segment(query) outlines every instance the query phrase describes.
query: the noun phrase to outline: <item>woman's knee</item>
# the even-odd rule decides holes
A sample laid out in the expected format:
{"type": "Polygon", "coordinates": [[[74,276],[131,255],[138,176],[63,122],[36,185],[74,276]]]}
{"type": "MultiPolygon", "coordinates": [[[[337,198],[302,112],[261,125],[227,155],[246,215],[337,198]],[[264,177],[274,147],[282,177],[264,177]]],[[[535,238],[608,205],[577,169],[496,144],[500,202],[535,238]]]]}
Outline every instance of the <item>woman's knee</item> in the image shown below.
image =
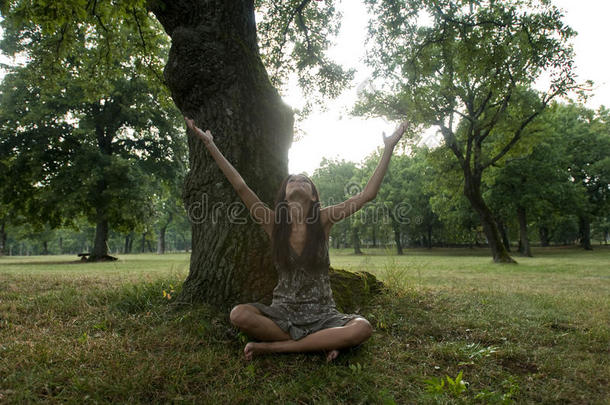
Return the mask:
{"type": "Polygon", "coordinates": [[[354,333],[352,337],[353,339],[352,344],[357,345],[369,339],[372,335],[373,330],[372,326],[369,321],[362,317],[354,319],[354,333]]]}
{"type": "Polygon", "coordinates": [[[238,327],[246,326],[252,315],[253,311],[248,308],[248,305],[242,304],[238,304],[231,310],[230,315],[230,320],[232,324],[238,327]]]}

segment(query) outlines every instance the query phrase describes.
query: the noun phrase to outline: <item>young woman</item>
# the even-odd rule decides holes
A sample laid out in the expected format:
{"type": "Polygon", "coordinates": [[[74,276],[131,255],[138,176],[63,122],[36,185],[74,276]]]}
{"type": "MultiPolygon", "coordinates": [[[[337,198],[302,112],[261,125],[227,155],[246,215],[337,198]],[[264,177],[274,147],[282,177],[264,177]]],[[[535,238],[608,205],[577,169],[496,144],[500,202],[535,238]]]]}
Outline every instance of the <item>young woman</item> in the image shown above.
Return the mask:
{"type": "Polygon", "coordinates": [[[405,131],[406,123],[401,124],[392,136],[387,137],[383,134],[385,147],[383,155],[374,173],[363,190],[342,203],[321,208],[317,188],[308,177],[302,174],[287,176],[279,187],[273,211],[267,207],[246,184],[240,175],[215,146],[210,130],[203,131],[194,124],[193,120],[185,117],[187,126],[199,136],[254,218],[264,229],[271,239],[273,257],[278,276],[278,283],[273,292],[272,304],[268,306],[261,303],[246,303],[235,306],[230,313],[230,321],[246,334],[261,341],[248,343],[244,349],[245,358],[250,360],[255,353],[322,351],[327,352],[327,362],[336,358],[340,349],[358,345],[368,339],[372,333],[372,325],[361,315],[340,313],[335,307],[329,280],[328,242],[330,230],[333,224],[355,213],[366,203],[375,198],[387,169],[393,150],[405,131]]]}

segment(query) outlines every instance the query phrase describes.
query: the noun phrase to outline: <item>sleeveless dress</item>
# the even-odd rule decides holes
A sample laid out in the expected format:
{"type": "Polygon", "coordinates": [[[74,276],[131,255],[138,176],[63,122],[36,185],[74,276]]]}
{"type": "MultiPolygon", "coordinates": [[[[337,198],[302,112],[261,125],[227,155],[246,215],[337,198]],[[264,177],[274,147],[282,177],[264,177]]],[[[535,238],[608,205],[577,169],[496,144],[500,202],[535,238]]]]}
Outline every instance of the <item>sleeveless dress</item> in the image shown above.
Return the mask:
{"type": "Polygon", "coordinates": [[[293,340],[298,340],[314,332],[331,327],[343,326],[351,320],[362,316],[355,314],[343,314],[337,310],[332,294],[329,276],[329,268],[328,239],[324,245],[319,251],[318,255],[320,265],[314,266],[308,266],[305,262],[303,257],[298,255],[288,242],[290,252],[287,266],[283,267],[276,262],[275,267],[278,273],[278,282],[273,292],[272,304],[268,306],[258,302],[248,303],[261,311],[263,315],[273,320],[283,331],[288,333],[293,340]]]}

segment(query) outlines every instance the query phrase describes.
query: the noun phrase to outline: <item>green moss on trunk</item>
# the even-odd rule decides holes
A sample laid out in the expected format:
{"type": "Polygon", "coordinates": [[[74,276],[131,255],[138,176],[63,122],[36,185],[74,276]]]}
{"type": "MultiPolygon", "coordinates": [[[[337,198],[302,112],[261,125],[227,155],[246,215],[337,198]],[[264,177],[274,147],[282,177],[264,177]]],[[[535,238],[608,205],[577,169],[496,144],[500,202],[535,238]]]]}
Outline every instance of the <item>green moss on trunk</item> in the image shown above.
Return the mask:
{"type": "Polygon", "coordinates": [[[359,312],[362,308],[366,307],[373,297],[382,291],[383,283],[376,278],[373,274],[363,271],[355,272],[351,272],[330,267],[330,275],[331,287],[333,291],[333,296],[338,310],[345,313],[359,312]]]}

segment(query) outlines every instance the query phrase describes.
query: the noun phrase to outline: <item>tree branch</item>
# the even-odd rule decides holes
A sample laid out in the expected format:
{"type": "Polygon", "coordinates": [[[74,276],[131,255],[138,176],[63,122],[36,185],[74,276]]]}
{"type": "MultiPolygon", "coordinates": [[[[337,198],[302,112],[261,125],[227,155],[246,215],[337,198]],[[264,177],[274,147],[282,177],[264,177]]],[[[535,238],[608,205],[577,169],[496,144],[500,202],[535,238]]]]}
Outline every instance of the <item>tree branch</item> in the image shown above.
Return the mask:
{"type": "Polygon", "coordinates": [[[104,38],[105,36],[106,44],[106,52],[105,57],[107,62],[108,62],[110,51],[110,46],[109,35],[109,31],[105,25],[103,23],[100,16],[96,13],[97,0],[94,0],[93,5],[92,11],[92,15],[97,19],[100,26],[101,26],[105,33],[104,38]]]}
{"type": "Polygon", "coordinates": [[[507,69],[509,76],[511,81],[509,85],[507,94],[504,98],[500,107],[496,112],[492,118],[490,122],[482,126],[481,129],[487,129],[484,133],[478,137],[477,142],[482,143],[484,139],[488,136],[499,120],[500,116],[507,109],[509,101],[512,97],[512,92],[516,85],[514,78],[509,69],[507,69]]]}
{"type": "MultiPolygon", "coordinates": [[[[132,14],[136,23],[141,41],[145,56],[148,53],[146,43],[137,14],[136,9],[132,7],[132,14]]],[[[165,81],[152,66],[151,63],[150,59],[148,60],[145,59],[148,67],[157,78],[162,84],[166,84],[165,81]]],[[[152,60],[152,55],[151,58],[152,60]]]]}
{"type": "Polygon", "coordinates": [[[275,53],[281,54],[282,50],[287,40],[287,34],[291,24],[296,14],[301,12],[304,8],[311,0],[303,0],[293,11],[290,15],[282,33],[282,39],[275,53]]]}
{"type": "Polygon", "coordinates": [[[520,138],[523,131],[530,122],[541,113],[546,106],[546,102],[541,108],[537,110],[526,119],[520,126],[513,136],[513,137],[502,149],[499,153],[486,164],[482,165],[482,170],[494,164],[505,155],[520,138]]]}
{"type": "Polygon", "coordinates": [[[463,169],[465,168],[465,164],[464,157],[457,143],[457,141],[453,132],[449,127],[445,126],[441,120],[437,120],[435,124],[439,126],[444,139],[446,143],[453,152],[457,159],[463,169]]]}
{"type": "Polygon", "coordinates": [[[479,107],[474,113],[474,117],[475,119],[479,117],[482,114],[491,98],[493,94],[494,93],[490,90],[488,93],[488,94],[479,107]]]}

